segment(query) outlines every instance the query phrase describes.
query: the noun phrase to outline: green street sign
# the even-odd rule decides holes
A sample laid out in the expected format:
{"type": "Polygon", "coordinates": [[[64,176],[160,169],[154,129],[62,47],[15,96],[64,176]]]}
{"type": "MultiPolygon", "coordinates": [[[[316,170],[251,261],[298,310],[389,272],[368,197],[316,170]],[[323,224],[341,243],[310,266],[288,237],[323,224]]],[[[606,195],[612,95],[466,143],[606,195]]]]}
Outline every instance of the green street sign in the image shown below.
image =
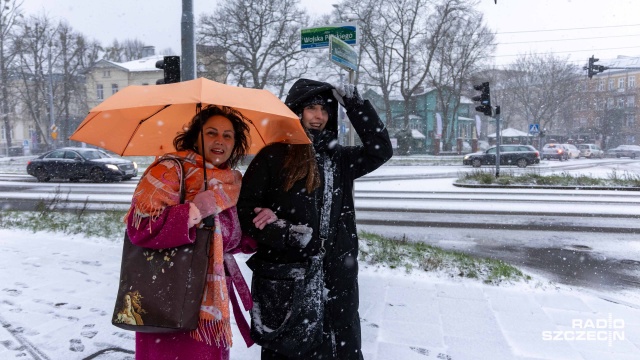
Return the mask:
{"type": "Polygon", "coordinates": [[[301,49],[305,49],[329,47],[329,38],[331,34],[350,45],[357,45],[357,22],[350,22],[348,23],[332,24],[321,27],[313,28],[307,28],[301,29],[301,49]]]}
{"type": "Polygon", "coordinates": [[[357,67],[358,59],[358,55],[354,48],[334,35],[330,35],[330,49],[329,53],[331,61],[344,68],[352,71],[356,71],[357,67]]]}

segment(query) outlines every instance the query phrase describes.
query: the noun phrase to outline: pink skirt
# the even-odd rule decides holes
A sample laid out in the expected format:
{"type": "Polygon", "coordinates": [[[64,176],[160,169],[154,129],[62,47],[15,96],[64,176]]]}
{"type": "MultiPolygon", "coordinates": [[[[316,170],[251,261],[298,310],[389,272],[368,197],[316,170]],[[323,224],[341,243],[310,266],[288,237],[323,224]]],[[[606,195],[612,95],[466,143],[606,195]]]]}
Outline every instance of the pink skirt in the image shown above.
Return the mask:
{"type": "Polygon", "coordinates": [[[221,348],[214,345],[208,345],[203,342],[197,341],[190,337],[189,332],[178,332],[176,333],[136,333],[136,343],[135,360],[142,360],[229,360],[229,348],[221,348]]]}

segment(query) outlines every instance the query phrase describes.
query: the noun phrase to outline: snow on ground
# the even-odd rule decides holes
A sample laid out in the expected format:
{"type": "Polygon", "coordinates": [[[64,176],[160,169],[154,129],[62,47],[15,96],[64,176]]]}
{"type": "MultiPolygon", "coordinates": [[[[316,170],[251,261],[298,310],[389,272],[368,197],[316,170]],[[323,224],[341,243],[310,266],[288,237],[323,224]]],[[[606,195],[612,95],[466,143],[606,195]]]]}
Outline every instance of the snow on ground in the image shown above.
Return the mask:
{"type": "MultiPolygon", "coordinates": [[[[367,360],[483,359],[640,359],[640,294],[629,294],[625,299],[611,294],[587,292],[579,289],[556,285],[539,276],[532,282],[497,287],[478,283],[472,280],[452,279],[437,273],[408,272],[361,264],[360,273],[361,311],[364,355],[367,360]],[[615,339],[610,343],[597,340],[581,341],[566,338],[580,330],[598,336],[605,331],[614,336],[622,331],[624,339],[615,339]],[[575,322],[594,325],[603,319],[623,322],[622,328],[576,329],[575,322]],[[545,340],[541,334],[551,331],[565,337],[556,341],[545,340]]],[[[134,334],[114,327],[110,323],[118,281],[121,251],[120,239],[91,238],[55,233],[0,229],[0,359],[133,359],[134,334]]],[[[421,180],[357,182],[357,190],[422,190],[459,191],[449,179],[431,179],[427,189],[421,180]]],[[[452,166],[384,166],[370,175],[428,174],[464,168],[452,166]]],[[[259,347],[247,348],[234,328],[235,345],[232,350],[232,360],[259,359],[259,347]]],[[[617,165],[608,165],[597,169],[587,169],[586,173],[606,177],[617,165]]],[[[7,165],[17,172],[24,168],[27,159],[20,159],[21,164],[7,165]]],[[[239,262],[248,281],[251,274],[243,264],[246,257],[239,256],[239,262]]],[[[560,166],[559,162],[545,162],[539,168],[560,166]]],[[[590,160],[580,159],[568,162],[576,165],[590,160]]],[[[456,235],[452,233],[451,241],[455,242],[456,235]]],[[[0,163],[0,173],[6,169],[0,163]]],[[[626,245],[636,244],[632,239],[626,245]]],[[[0,159],[5,166],[8,160],[0,159]]]]}
{"type": "MultiPolygon", "coordinates": [[[[634,305],[608,302],[593,294],[552,284],[539,278],[527,284],[496,286],[484,285],[468,279],[452,279],[437,273],[411,272],[361,264],[360,280],[363,351],[367,360],[441,359],[459,360],[474,359],[637,359],[640,355],[640,309],[634,305]],[[583,321],[605,319],[608,315],[623,322],[624,339],[615,339],[610,346],[605,342],[545,341],[541,333],[571,330],[572,319],[583,321]]],[[[134,346],[133,333],[113,327],[110,323],[118,281],[121,246],[120,239],[88,238],[57,233],[1,229],[0,234],[0,315],[0,359],[131,359],[134,346]]],[[[259,359],[258,346],[247,349],[234,328],[235,345],[232,349],[232,359],[259,359]]],[[[244,265],[245,256],[240,256],[239,261],[248,280],[251,274],[244,265]]]]}

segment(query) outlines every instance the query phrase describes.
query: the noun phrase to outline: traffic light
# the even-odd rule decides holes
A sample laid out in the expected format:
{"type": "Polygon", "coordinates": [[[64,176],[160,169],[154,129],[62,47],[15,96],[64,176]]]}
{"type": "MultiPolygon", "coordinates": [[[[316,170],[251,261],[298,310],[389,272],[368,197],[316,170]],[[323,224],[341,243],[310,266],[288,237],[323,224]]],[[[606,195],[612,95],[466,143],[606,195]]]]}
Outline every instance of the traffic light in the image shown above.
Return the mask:
{"type": "Polygon", "coordinates": [[[601,72],[605,69],[600,70],[600,68],[605,68],[602,66],[598,66],[594,65],[594,63],[600,60],[596,58],[595,59],[593,55],[588,60],[588,67],[583,68],[588,71],[588,76],[590,79],[594,76],[593,75],[599,72],[601,72]]]}
{"type": "Polygon", "coordinates": [[[492,110],[490,96],[490,89],[489,82],[485,82],[480,85],[474,85],[474,90],[482,91],[481,95],[475,96],[472,99],[473,101],[480,102],[480,105],[476,107],[476,111],[481,112],[488,116],[492,116],[492,110]]]}
{"type": "Polygon", "coordinates": [[[156,63],[156,68],[164,70],[164,78],[156,81],[156,84],[168,84],[180,82],[181,77],[180,72],[180,56],[164,56],[164,60],[158,60],[156,63]]]}

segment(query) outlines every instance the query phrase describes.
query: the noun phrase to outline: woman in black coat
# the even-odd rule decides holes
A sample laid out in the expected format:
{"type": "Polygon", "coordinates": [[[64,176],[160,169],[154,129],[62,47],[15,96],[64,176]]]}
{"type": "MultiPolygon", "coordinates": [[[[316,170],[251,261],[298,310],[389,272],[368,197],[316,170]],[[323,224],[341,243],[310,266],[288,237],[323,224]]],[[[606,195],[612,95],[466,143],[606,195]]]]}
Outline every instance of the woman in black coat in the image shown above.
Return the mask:
{"type": "MultiPolygon", "coordinates": [[[[312,145],[294,145],[279,143],[268,145],[257,154],[244,174],[238,209],[242,229],[259,242],[258,250],[249,263],[256,259],[272,263],[303,263],[323,249],[326,253],[323,260],[325,296],[324,301],[325,306],[322,343],[303,353],[285,354],[262,347],[262,359],[362,359],[360,322],[358,312],[358,240],[355,219],[353,193],[354,180],[378,168],[392,157],[392,149],[387,130],[370,103],[361,99],[354,87],[349,95],[327,83],[300,78],[290,90],[285,103],[299,116],[312,141],[312,145]],[[363,144],[359,146],[342,146],[337,143],[338,115],[338,101],[346,108],[347,114],[363,144]],[[323,207],[327,216],[322,220],[323,207]]],[[[284,303],[263,316],[262,322],[275,318],[284,319],[287,314],[286,303],[296,299],[287,298],[290,293],[274,287],[272,301],[284,303]]]]}

